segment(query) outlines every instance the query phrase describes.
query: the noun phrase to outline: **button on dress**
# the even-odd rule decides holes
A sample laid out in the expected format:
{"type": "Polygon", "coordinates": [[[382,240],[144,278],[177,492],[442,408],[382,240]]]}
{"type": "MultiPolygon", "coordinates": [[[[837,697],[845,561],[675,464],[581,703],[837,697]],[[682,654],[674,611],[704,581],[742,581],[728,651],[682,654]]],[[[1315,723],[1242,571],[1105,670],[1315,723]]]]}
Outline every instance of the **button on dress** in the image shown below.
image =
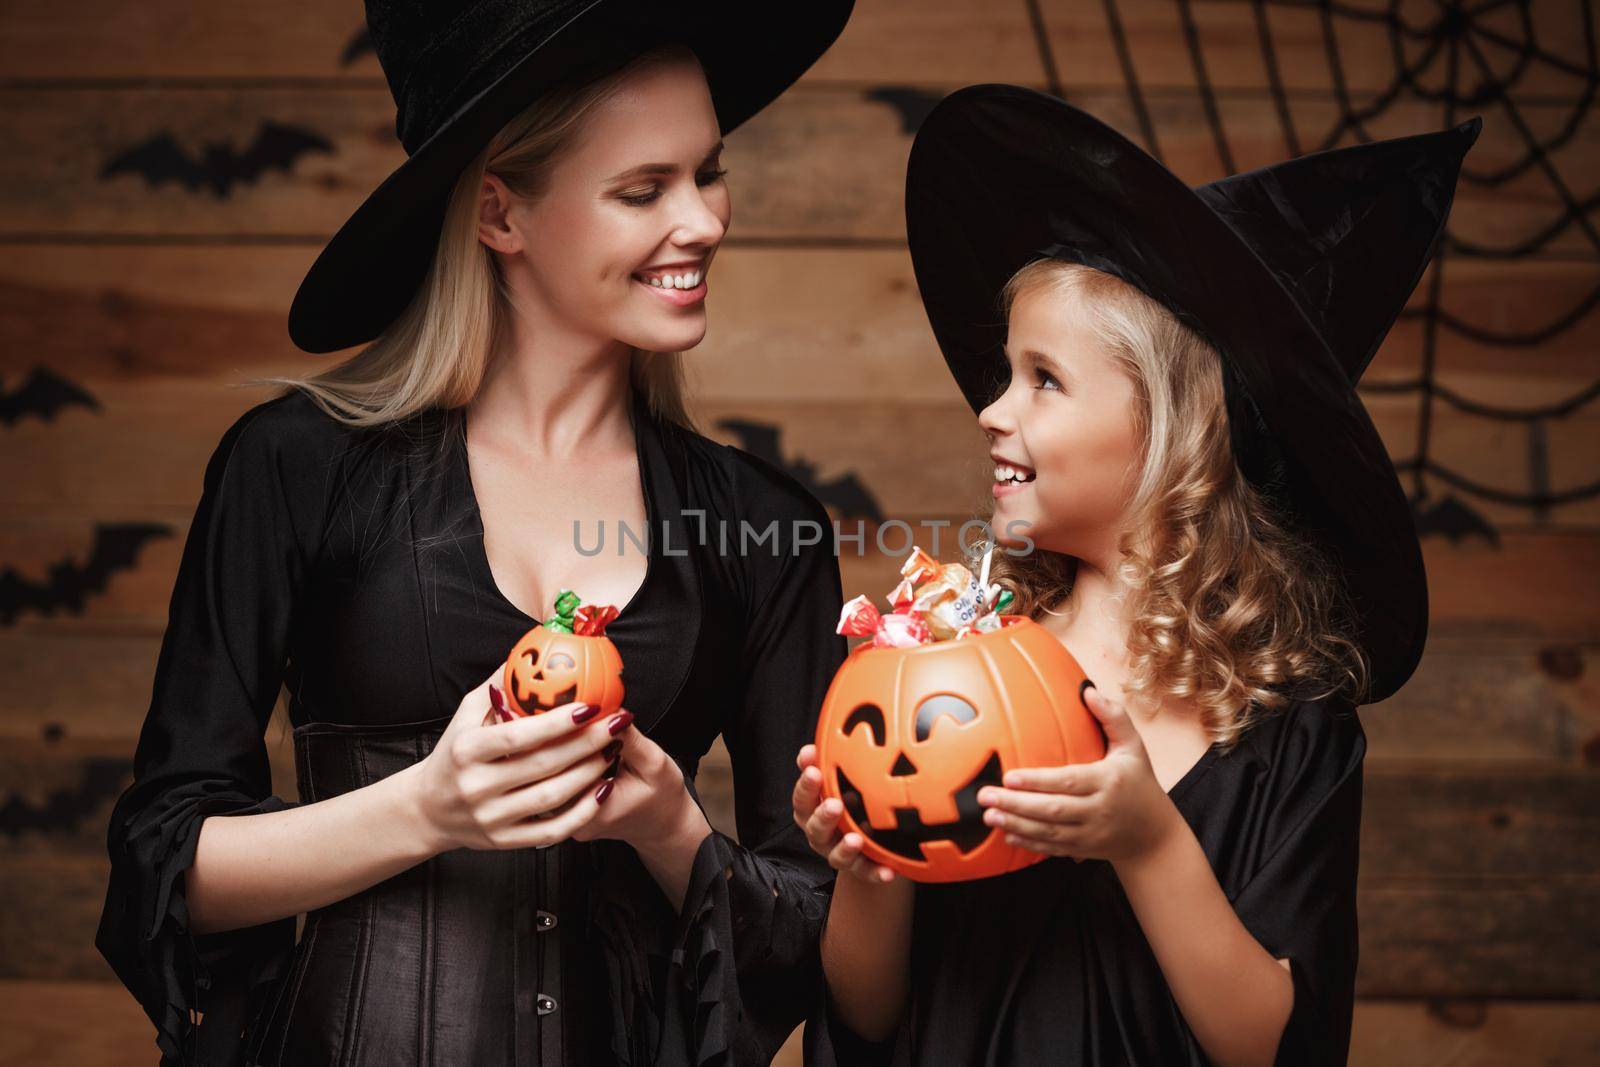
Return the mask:
{"type": "Polygon", "coordinates": [[[226,431],[205,469],[202,493],[183,551],[131,784],[116,803],[107,833],[112,873],[96,945],[151,1018],[165,1064],[524,1064],[765,1063],[802,1019],[821,984],[816,949],[833,873],[792,823],[795,752],[813,736],[818,707],[847,646],[834,631],[842,595],[828,514],[796,481],[766,462],[652,415],[638,394],[629,399],[649,528],[647,577],[607,631],[624,659],[625,702],[639,727],[678,761],[692,797],[699,760],[721,733],[733,764],[738,841],[715,831],[699,847],[681,915],[627,844],[611,840],[518,850],[452,850],[309,915],[297,942],[293,918],[203,936],[188,931],[184,883],[204,817],[284,810],[290,804],[273,793],[264,734],[281,686],[287,690],[300,804],[367,786],[427,756],[459,704],[534,623],[499,592],[489,569],[466,457],[463,412],[435,408],[382,428],[346,428],[298,390],[252,407],[226,431]]]}

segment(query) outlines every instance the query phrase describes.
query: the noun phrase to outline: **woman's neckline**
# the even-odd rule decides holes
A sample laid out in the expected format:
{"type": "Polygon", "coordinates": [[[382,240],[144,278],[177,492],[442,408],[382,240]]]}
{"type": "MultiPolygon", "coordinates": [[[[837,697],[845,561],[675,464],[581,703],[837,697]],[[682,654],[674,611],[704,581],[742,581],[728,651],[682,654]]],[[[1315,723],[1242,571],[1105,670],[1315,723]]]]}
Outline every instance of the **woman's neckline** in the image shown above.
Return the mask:
{"type": "MultiPolygon", "coordinates": [[[[468,414],[464,407],[459,410],[459,430],[455,451],[458,468],[471,515],[477,528],[475,537],[471,537],[470,559],[480,578],[497,601],[531,627],[545,617],[530,615],[506,596],[495,576],[487,556],[485,526],[478,497],[472,480],[467,443],[468,414]]],[[[630,423],[634,432],[636,465],[646,512],[646,572],[639,585],[613,621],[612,626],[637,608],[658,569],[656,529],[659,518],[647,471],[648,460],[645,435],[655,431],[645,425],[646,413],[641,410],[636,394],[630,389],[628,402],[630,423]]]]}

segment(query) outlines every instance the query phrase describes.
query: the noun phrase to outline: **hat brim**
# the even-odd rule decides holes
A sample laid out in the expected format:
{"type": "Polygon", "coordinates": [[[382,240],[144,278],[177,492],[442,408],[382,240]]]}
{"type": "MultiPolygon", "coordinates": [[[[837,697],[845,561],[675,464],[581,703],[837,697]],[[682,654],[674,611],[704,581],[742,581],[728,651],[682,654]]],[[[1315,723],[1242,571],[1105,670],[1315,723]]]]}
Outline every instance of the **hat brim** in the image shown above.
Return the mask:
{"type": "Polygon", "coordinates": [[[1276,453],[1282,482],[1269,487],[1298,529],[1313,537],[1343,574],[1362,631],[1358,638],[1372,665],[1371,703],[1389,697],[1409,678],[1421,656],[1428,622],[1426,577],[1414,520],[1388,451],[1340,363],[1289,291],[1239,234],[1171,171],[1108,125],[1055,97],[1021,87],[989,83],[951,93],[925,118],[910,152],[906,187],[907,239],[919,290],[943,356],[975,413],[991,402],[1006,380],[1005,334],[997,297],[1019,268],[1047,253],[1116,275],[1160,302],[1222,354],[1231,438],[1245,474],[1260,476],[1259,454],[1276,453]]]}
{"type": "Polygon", "coordinates": [[[449,194],[467,163],[533,99],[574,72],[597,73],[622,66],[651,43],[678,41],[695,51],[705,70],[722,134],[730,133],[796,82],[836,40],[848,20],[855,0],[830,0],[802,5],[759,5],[734,2],[663,6],[638,0],[598,0],[540,42],[495,81],[468,100],[375,189],[326,244],[297,289],[287,320],[294,345],[311,354],[332,352],[373,340],[396,318],[414,296],[435,254],[449,194]]]}

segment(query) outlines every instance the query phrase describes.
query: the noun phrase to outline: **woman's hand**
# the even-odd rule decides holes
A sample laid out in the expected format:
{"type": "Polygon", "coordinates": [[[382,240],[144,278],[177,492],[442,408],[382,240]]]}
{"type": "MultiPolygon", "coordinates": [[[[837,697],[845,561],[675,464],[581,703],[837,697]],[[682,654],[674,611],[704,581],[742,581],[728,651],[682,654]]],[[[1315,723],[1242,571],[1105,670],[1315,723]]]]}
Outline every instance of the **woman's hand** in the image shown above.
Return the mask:
{"type": "Polygon", "coordinates": [[[609,748],[617,740],[607,721],[592,721],[596,714],[587,704],[571,703],[531,717],[507,717],[497,686],[499,670],[463,697],[454,716],[432,751],[417,765],[413,777],[416,803],[436,853],[460,847],[487,850],[546,846],[567,838],[595,816],[606,796],[595,788],[620,748],[609,748]]]}
{"type": "Polygon", "coordinates": [[[681,767],[660,745],[632,725],[633,716],[624,709],[610,721],[619,724],[616,736],[620,752],[609,771],[611,778],[600,787],[609,794],[602,810],[572,834],[575,839],[585,841],[610,838],[626,842],[642,853],[692,824],[708,833],[711,828],[686,788],[681,767]]]}
{"type": "Polygon", "coordinates": [[[801,747],[796,762],[801,772],[792,794],[794,821],[803,830],[813,850],[825,857],[835,870],[844,871],[869,884],[882,884],[892,881],[896,876],[893,870],[874,862],[863,855],[864,839],[859,832],[840,833],[839,822],[844,812],[843,803],[836,798],[821,799],[822,775],[817,765],[817,752],[814,743],[801,747]]]}
{"type": "Polygon", "coordinates": [[[1108,742],[1106,755],[1094,763],[1019,769],[1006,772],[1003,787],[985,786],[978,794],[986,825],[1004,829],[1008,843],[1049,855],[1117,861],[1137,858],[1157,848],[1181,817],[1157,780],[1142,741],[1122,707],[1090,686],[1084,692],[1086,706],[1103,726],[1108,742]]]}

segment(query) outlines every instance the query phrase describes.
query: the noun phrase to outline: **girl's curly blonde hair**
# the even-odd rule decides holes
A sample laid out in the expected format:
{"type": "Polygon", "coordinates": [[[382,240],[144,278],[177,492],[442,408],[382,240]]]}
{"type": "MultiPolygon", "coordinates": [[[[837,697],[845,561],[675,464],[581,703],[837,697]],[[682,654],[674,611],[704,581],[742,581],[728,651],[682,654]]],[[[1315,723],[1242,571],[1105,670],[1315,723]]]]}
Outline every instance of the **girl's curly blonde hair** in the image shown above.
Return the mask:
{"type": "MultiPolygon", "coordinates": [[[[1255,720],[1295,699],[1342,695],[1360,704],[1370,683],[1369,666],[1353,635],[1356,631],[1343,581],[1316,546],[1283,521],[1274,503],[1246,480],[1234,461],[1225,407],[1222,363],[1217,351],[1158,302],[1120,278],[1076,262],[1047,258],[1027,264],[1010,279],[999,297],[1005,319],[1020,294],[1040,288],[1059,299],[1074,299],[1087,327],[1133,382],[1135,428],[1142,443],[1138,479],[1129,502],[1127,528],[1119,535],[1121,599],[1129,623],[1127,696],[1156,707],[1165,697],[1195,702],[1212,741],[1230,749],[1255,720]]],[[[1070,593],[1077,568],[1074,558],[1037,548],[1028,554],[993,553],[990,578],[1009,586],[1018,599],[1011,611],[1037,618],[1070,593]]]]}

